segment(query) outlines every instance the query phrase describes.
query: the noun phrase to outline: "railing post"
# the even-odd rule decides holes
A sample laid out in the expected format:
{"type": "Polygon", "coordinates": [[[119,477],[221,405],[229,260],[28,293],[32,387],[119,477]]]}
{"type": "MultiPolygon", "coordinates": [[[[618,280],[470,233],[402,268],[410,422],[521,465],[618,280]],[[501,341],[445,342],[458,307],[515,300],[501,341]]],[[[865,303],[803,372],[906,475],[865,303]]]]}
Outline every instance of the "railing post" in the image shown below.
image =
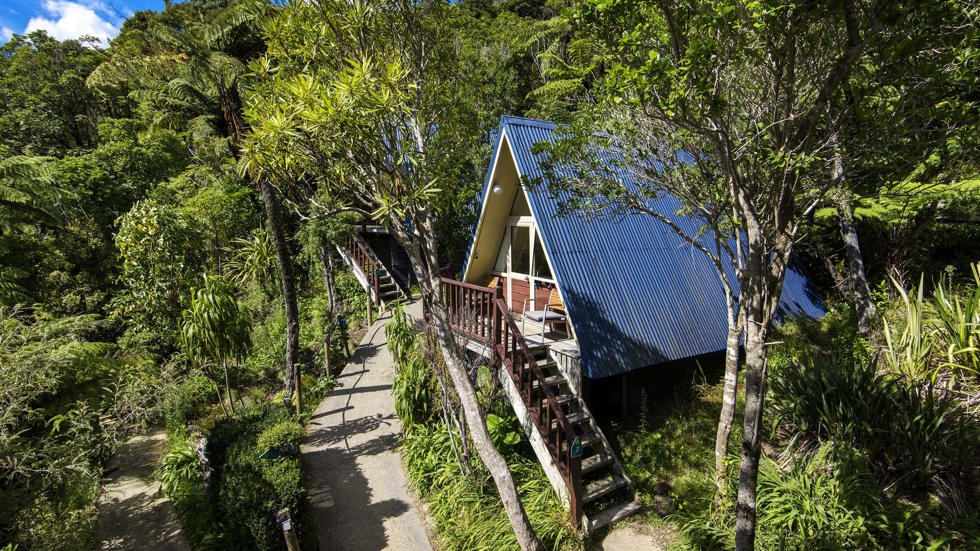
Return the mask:
{"type": "Polygon", "coordinates": [[[492,325],[493,325],[492,330],[494,347],[496,351],[496,346],[502,344],[501,336],[503,320],[503,314],[498,306],[497,300],[503,300],[503,294],[502,287],[498,284],[494,291],[494,295],[492,313],[493,318],[492,325]]]}
{"type": "MultiPolygon", "coordinates": [[[[569,508],[572,515],[573,526],[578,526],[583,516],[584,510],[583,511],[584,504],[582,501],[582,457],[572,457],[569,464],[569,474],[571,478],[571,487],[569,508]]],[[[569,456],[572,443],[569,441],[569,456]]]]}

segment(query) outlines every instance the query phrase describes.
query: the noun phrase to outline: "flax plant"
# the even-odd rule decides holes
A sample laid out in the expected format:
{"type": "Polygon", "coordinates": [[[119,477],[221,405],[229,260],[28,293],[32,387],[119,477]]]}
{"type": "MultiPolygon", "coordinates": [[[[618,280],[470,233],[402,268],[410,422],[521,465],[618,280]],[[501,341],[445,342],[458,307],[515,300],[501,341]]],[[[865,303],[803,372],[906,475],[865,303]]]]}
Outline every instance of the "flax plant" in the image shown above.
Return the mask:
{"type": "Polygon", "coordinates": [[[964,375],[976,376],[980,371],[980,316],[980,262],[970,265],[975,287],[971,293],[967,293],[965,297],[958,296],[947,277],[941,277],[936,287],[932,303],[941,336],[947,341],[946,355],[947,361],[942,366],[949,369],[953,385],[964,375]]]}

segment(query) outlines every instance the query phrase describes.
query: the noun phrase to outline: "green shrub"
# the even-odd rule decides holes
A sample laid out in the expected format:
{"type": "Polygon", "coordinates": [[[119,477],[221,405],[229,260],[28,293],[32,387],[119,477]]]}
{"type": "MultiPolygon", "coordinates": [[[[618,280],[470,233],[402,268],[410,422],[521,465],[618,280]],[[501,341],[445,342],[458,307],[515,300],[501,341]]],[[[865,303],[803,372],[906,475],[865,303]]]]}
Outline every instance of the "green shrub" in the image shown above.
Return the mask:
{"type": "Polygon", "coordinates": [[[357,327],[366,317],[366,296],[363,288],[351,271],[347,270],[338,270],[335,275],[335,281],[340,298],[344,303],[348,325],[351,327],[357,327]]]}
{"type": "Polygon", "coordinates": [[[980,448],[980,420],[964,401],[962,394],[937,381],[937,359],[930,356],[937,348],[935,332],[929,330],[920,287],[914,300],[903,294],[900,310],[908,314],[904,323],[895,323],[902,331],[890,334],[885,358],[879,362],[865,351],[868,345],[854,335],[828,336],[832,324],[827,321],[791,324],[782,328],[787,345],[775,348],[770,357],[770,411],[774,418],[775,433],[789,437],[788,446],[797,449],[812,449],[830,442],[847,443],[860,455],[877,482],[876,498],[891,517],[905,520],[868,522],[868,532],[886,548],[924,546],[948,541],[950,525],[960,526],[962,533],[948,542],[964,541],[972,536],[970,519],[976,518],[980,448]]]}
{"type": "Polygon", "coordinates": [[[184,439],[179,439],[171,443],[169,448],[155,474],[160,480],[163,491],[170,496],[175,496],[203,483],[203,475],[199,459],[191,441],[184,439]]]}
{"type": "Polygon", "coordinates": [[[305,436],[305,430],[303,426],[292,420],[286,420],[277,423],[264,430],[258,437],[256,447],[261,450],[270,449],[282,449],[297,448],[305,436]]]}
{"type": "Polygon", "coordinates": [[[215,400],[216,395],[213,383],[201,374],[196,374],[187,378],[167,392],[164,398],[164,408],[166,423],[168,431],[174,431],[178,434],[183,434],[188,421],[199,417],[215,400]]]}
{"type": "Polygon", "coordinates": [[[771,360],[770,383],[770,406],[776,423],[791,423],[805,436],[812,439],[827,438],[856,443],[861,447],[875,442],[886,428],[879,425],[881,416],[893,413],[892,383],[883,376],[879,375],[874,361],[853,350],[838,350],[829,355],[814,354],[801,359],[777,355],[771,360]]]}
{"type": "Polygon", "coordinates": [[[97,481],[85,474],[78,473],[64,478],[58,488],[37,494],[30,504],[17,514],[17,539],[24,549],[41,549],[55,551],[70,551],[92,548],[98,517],[95,505],[95,500],[98,489],[97,481]]]}
{"type": "Polygon", "coordinates": [[[279,402],[254,406],[240,410],[235,417],[217,420],[209,436],[208,457],[214,470],[211,483],[211,492],[215,500],[217,518],[225,528],[228,547],[267,550],[284,550],[284,543],[275,517],[280,509],[289,508],[304,548],[315,548],[316,535],[304,486],[300,461],[296,456],[279,457],[273,460],[260,459],[259,455],[271,445],[297,443],[302,437],[302,427],[292,420],[289,412],[279,402]]]}
{"type": "Polygon", "coordinates": [[[182,435],[172,433],[170,446],[157,470],[163,491],[172,501],[177,517],[181,523],[185,533],[195,549],[223,549],[225,541],[224,529],[217,521],[214,508],[208,500],[205,492],[203,471],[193,443],[182,435]]]}
{"type": "Polygon", "coordinates": [[[388,344],[399,370],[392,383],[392,390],[395,400],[395,410],[406,432],[411,432],[416,424],[427,422],[435,412],[434,407],[438,393],[438,385],[429,359],[425,353],[424,339],[415,327],[413,320],[404,312],[400,305],[396,305],[393,311],[393,318],[384,326],[388,344]]]}

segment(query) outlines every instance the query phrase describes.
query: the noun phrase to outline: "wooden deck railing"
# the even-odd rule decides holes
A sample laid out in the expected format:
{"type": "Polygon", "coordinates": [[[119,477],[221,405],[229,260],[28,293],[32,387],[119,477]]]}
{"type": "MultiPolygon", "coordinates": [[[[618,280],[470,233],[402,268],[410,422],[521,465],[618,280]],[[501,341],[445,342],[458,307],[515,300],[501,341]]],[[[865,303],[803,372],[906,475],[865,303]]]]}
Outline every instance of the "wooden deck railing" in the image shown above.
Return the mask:
{"type": "Polygon", "coordinates": [[[465,283],[442,277],[442,295],[450,316],[450,322],[456,332],[479,341],[488,342],[493,335],[493,330],[496,290],[492,288],[465,283]]]}
{"type": "Polygon", "coordinates": [[[379,263],[370,249],[360,236],[355,233],[351,235],[348,241],[348,250],[355,264],[367,278],[369,285],[374,291],[370,293],[372,302],[376,305],[380,305],[381,300],[379,279],[378,275],[379,263]]]}
{"type": "Polygon", "coordinates": [[[502,361],[512,379],[537,430],[543,439],[568,489],[571,516],[576,525],[582,516],[583,498],[581,469],[582,457],[573,457],[573,444],[576,434],[563,409],[528,347],[527,342],[512,317],[500,287],[493,289],[442,278],[443,297],[454,329],[465,336],[493,344],[494,361],[502,361]]]}

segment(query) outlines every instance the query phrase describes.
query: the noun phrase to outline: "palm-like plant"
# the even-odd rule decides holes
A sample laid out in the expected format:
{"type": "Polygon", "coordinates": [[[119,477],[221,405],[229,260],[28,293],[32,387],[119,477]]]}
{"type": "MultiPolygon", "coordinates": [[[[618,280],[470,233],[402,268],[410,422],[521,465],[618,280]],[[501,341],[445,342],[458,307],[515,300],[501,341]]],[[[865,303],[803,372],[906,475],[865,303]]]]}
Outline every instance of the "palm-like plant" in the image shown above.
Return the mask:
{"type": "MultiPolygon", "coordinates": [[[[249,352],[251,345],[250,325],[246,313],[238,304],[234,287],[221,277],[205,275],[204,286],[193,293],[189,307],[184,311],[181,326],[181,344],[186,354],[204,373],[218,389],[219,377],[212,369],[217,363],[223,371],[225,389],[232,412],[234,408],[231,392],[230,365],[235,360],[240,360],[249,352]]],[[[218,390],[219,402],[223,410],[227,413],[218,390]]]]}
{"type": "Polygon", "coordinates": [[[233,282],[239,285],[255,282],[266,295],[271,298],[276,292],[275,281],[278,270],[278,261],[273,243],[268,231],[264,229],[259,229],[254,231],[249,239],[243,239],[237,238],[233,240],[234,247],[231,251],[231,257],[226,266],[227,273],[233,282]]]}
{"type": "Polygon", "coordinates": [[[891,368],[896,372],[904,375],[914,382],[935,377],[936,372],[930,364],[930,359],[933,343],[926,335],[926,304],[924,300],[924,282],[920,276],[919,286],[908,293],[894,277],[892,282],[903,301],[904,325],[901,329],[893,327],[884,319],[884,336],[886,341],[885,358],[891,368]]]}

